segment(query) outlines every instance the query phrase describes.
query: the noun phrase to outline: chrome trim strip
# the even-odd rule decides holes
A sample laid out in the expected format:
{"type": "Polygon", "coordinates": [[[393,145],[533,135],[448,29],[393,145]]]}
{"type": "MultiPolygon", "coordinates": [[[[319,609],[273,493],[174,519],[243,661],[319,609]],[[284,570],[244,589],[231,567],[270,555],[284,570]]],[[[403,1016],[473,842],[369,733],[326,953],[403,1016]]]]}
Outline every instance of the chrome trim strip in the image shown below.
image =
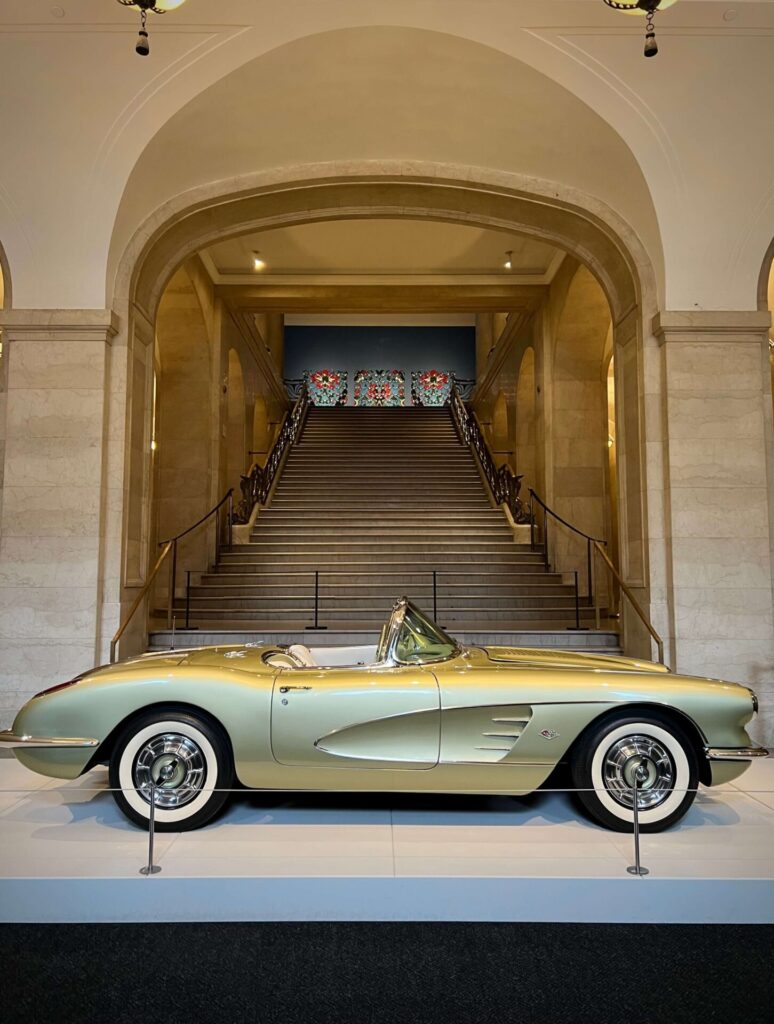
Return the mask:
{"type": "Polygon", "coordinates": [[[42,737],[35,737],[27,735],[19,736],[8,730],[0,731],[0,744],[7,748],[22,747],[80,748],[93,748],[99,746],[100,741],[92,738],[42,737]]]}
{"type": "Polygon", "coordinates": [[[769,755],[769,750],[763,747],[756,746],[754,747],[730,748],[717,748],[709,747],[705,748],[706,757],[710,760],[750,760],[759,757],[765,757],[769,755]]]}

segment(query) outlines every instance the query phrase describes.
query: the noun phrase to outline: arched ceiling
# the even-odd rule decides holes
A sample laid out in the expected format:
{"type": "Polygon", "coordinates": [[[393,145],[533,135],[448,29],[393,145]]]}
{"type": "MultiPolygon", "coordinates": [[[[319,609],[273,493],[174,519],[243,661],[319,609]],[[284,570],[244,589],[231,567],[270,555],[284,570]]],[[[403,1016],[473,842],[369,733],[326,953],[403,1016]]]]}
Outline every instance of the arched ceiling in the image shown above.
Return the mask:
{"type": "Polygon", "coordinates": [[[303,38],[257,58],[204,91],[168,121],[149,144],[134,169],[122,201],[113,242],[114,259],[147,212],[147,197],[152,194],[159,203],[203,183],[248,174],[258,169],[345,160],[387,160],[394,156],[418,161],[499,168],[563,183],[610,202],[634,226],[657,265],[661,254],[655,214],[646,181],[628,147],[603,119],[563,88],[530,67],[488,47],[445,34],[402,28],[354,28],[303,38]]]}
{"type": "MultiPolygon", "coordinates": [[[[524,82],[525,107],[560,86],[611,130],[617,143],[597,149],[591,191],[635,227],[658,270],[663,245],[662,301],[667,308],[755,308],[761,262],[774,233],[774,134],[770,130],[770,69],[774,61],[774,4],[753,0],[683,0],[659,16],[660,56],[653,62],[641,58],[642,22],[613,12],[599,0],[247,0],[190,0],[179,10],[152,21],[152,53],[146,61],[135,57],[136,14],[109,0],[28,0],[0,5],[0,132],[4,141],[0,178],[0,238],[9,262],[16,306],[73,307],[103,305],[108,253],[125,187],[148,145],[190,102],[233,73],[265,57],[276,68],[276,56],[310,40],[339,40],[332,60],[319,63],[308,49],[315,77],[302,110],[293,107],[294,80],[282,66],[267,85],[280,107],[310,129],[310,141],[321,151],[356,145],[346,134],[321,137],[312,116],[346,79],[362,96],[344,97],[347,111],[372,110],[375,116],[362,124],[362,149],[383,147],[394,160],[452,145],[453,112],[420,91],[399,103],[403,80],[436,82],[443,35],[463,42],[454,54],[447,95],[459,104],[465,165],[506,171],[528,157],[516,140],[532,123],[513,100],[511,77],[524,82]],[[386,91],[366,103],[383,74],[343,46],[349,32],[380,30],[424,33],[432,43],[422,53],[397,45],[386,91]],[[621,139],[640,168],[633,178],[618,165],[621,139]],[[393,146],[379,136],[379,120],[386,109],[393,146]],[[641,178],[645,178],[656,212],[641,196],[641,178]],[[522,68],[540,72],[530,87],[522,68]],[[510,70],[497,78],[496,69],[504,58],[510,70]],[[478,124],[470,123],[477,102],[478,124]]],[[[596,143],[575,153],[576,124],[566,119],[552,135],[561,159],[555,173],[564,182],[584,175],[583,162],[596,143]]],[[[261,169],[276,166],[281,152],[292,148],[271,118],[249,143],[261,169]]],[[[128,192],[114,240],[132,232],[132,217],[157,208],[165,171],[161,167],[133,211],[128,192]]],[[[263,96],[254,98],[256,110],[273,111],[263,96]]],[[[331,113],[321,110],[320,126],[331,126],[331,113]]],[[[192,145],[192,163],[202,154],[192,145]]]]}
{"type": "Polygon", "coordinates": [[[549,283],[564,255],[554,247],[531,238],[475,226],[417,219],[344,219],[309,223],[235,237],[207,248],[202,254],[212,277],[219,284],[242,283],[268,278],[325,275],[361,278],[365,275],[397,277],[427,275],[453,277],[502,276],[538,284],[549,283]],[[254,255],[258,250],[266,266],[257,274],[254,268],[254,255]],[[505,268],[506,252],[510,253],[511,268],[505,268]]]}

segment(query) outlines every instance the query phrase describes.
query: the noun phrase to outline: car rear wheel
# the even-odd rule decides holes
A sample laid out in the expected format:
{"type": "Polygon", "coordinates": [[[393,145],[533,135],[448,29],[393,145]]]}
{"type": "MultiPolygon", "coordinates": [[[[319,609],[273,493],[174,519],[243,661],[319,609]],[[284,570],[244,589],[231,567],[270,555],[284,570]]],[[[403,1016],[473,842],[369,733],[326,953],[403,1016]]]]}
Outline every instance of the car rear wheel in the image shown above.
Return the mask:
{"type": "Polygon", "coordinates": [[[149,711],[129,723],[118,738],[109,767],[110,785],[119,808],[134,823],[147,828],[150,816],[151,792],[155,793],[155,829],[163,833],[195,830],[211,820],[225,804],[234,778],[233,761],[229,744],[221,729],[202,717],[172,709],[149,711]]]}
{"type": "Polygon", "coordinates": [[[573,754],[571,766],[573,785],[578,791],[578,799],[593,819],[609,829],[620,832],[633,832],[634,784],[638,780],[638,812],[641,832],[652,833],[665,830],[684,816],[693,802],[698,784],[698,759],[693,745],[684,730],[667,716],[651,712],[609,718],[590,728],[582,737],[573,754]]]}

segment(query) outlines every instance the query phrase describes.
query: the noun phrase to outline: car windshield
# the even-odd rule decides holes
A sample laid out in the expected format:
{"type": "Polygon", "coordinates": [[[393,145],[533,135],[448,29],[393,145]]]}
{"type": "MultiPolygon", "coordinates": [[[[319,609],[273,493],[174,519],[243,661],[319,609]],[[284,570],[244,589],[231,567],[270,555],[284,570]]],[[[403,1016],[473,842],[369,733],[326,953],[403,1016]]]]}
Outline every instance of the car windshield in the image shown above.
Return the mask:
{"type": "Polygon", "coordinates": [[[395,646],[395,654],[398,661],[405,663],[419,663],[443,660],[452,656],[457,649],[456,643],[442,630],[410,603],[407,603],[401,626],[399,630],[395,646]]]}

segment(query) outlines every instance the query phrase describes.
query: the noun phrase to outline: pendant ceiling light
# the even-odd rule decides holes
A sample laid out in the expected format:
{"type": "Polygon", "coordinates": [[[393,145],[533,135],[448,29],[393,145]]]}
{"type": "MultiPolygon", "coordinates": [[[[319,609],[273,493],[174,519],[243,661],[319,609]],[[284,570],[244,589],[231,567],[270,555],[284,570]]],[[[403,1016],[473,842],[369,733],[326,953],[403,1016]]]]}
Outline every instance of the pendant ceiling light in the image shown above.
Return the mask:
{"type": "Polygon", "coordinates": [[[677,0],[603,0],[609,7],[631,14],[645,15],[647,19],[646,26],[646,36],[644,53],[646,57],[655,57],[658,53],[658,47],[655,34],[654,17],[656,12],[672,6],[677,0]]]}
{"type": "Polygon", "coordinates": [[[141,26],[135,52],[142,56],[147,56],[150,51],[149,38],[147,28],[147,16],[149,11],[158,14],[163,14],[181,6],[186,0],[117,0],[122,6],[137,7],[141,14],[141,26]]]}

